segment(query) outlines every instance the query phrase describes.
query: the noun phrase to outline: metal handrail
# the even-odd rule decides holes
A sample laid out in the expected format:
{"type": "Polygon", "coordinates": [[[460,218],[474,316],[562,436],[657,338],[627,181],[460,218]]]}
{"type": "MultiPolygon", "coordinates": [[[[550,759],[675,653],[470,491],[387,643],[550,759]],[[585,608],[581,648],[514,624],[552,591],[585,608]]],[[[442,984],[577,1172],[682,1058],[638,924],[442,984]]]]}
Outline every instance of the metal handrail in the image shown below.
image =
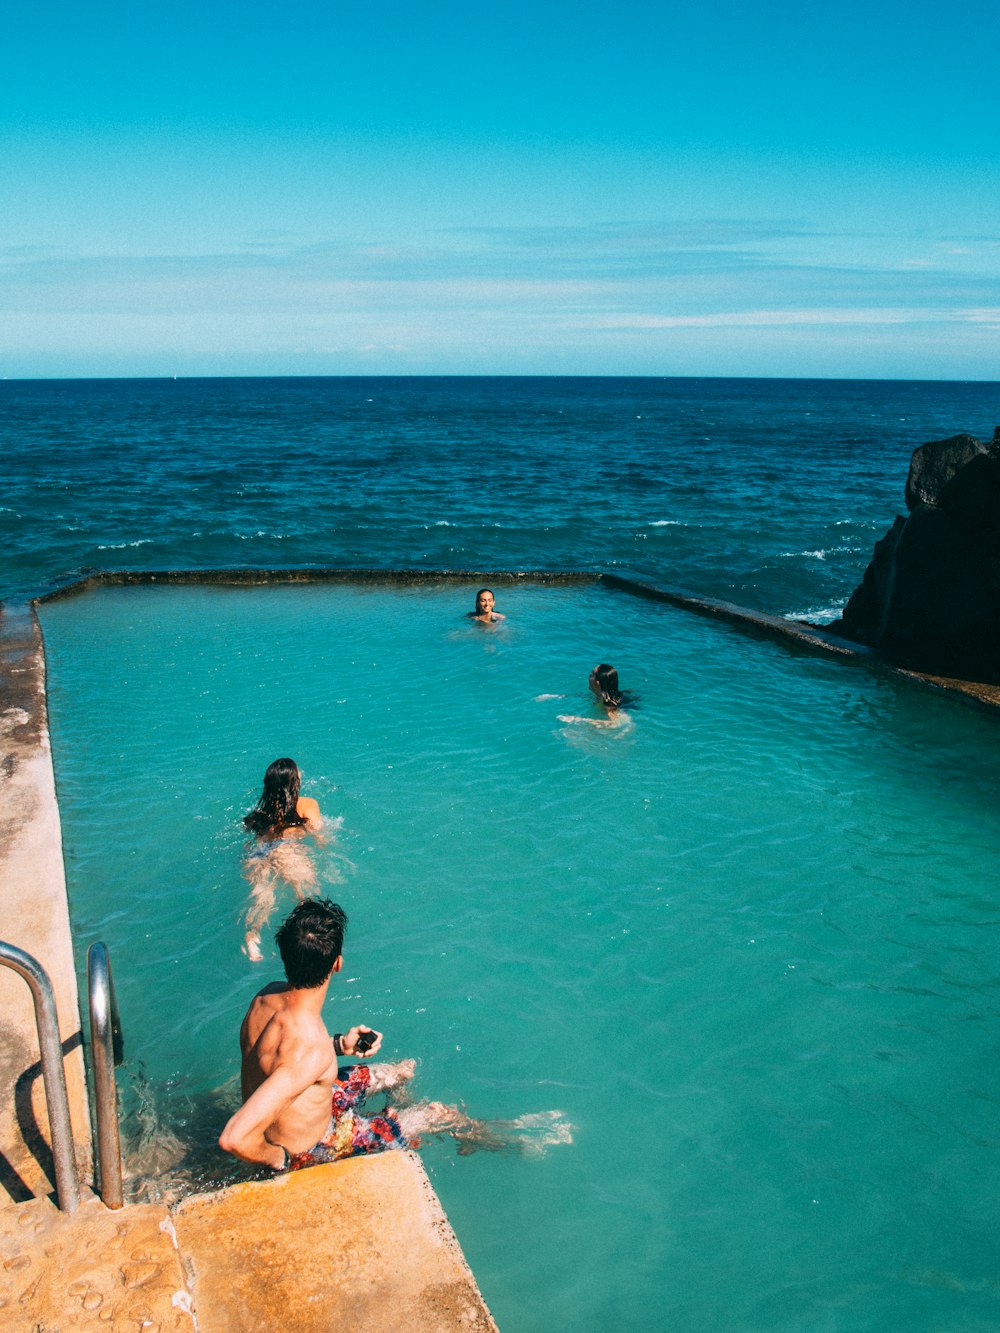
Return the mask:
{"type": "Polygon", "coordinates": [[[56,1190],[59,1209],[69,1213],[74,1212],[80,1204],[80,1189],[76,1166],[65,1073],[54,992],[48,974],[35,958],[11,944],[0,941],[0,963],[18,973],[29,985],[33,998],[56,1179],[56,1190]]]}
{"type": "Polygon", "coordinates": [[[96,1146],[101,1199],[108,1208],[117,1209],[123,1206],[122,1168],[116,1085],[113,1069],[124,1060],[122,1028],[108,950],[105,944],[97,942],[88,949],[88,989],[97,1137],[96,1146]]]}

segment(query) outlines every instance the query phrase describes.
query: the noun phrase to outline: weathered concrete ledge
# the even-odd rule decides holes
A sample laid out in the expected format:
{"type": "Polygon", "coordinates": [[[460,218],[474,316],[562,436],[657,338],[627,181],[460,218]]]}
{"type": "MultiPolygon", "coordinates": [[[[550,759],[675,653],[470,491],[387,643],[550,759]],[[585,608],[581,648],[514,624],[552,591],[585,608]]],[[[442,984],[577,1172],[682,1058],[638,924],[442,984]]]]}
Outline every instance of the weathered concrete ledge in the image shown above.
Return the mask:
{"type": "Polygon", "coordinates": [[[817,625],[757,611],[728,602],[693,595],[658,585],[630,574],[577,570],[378,569],[358,567],[239,568],[224,569],[94,570],[73,581],[40,594],[31,601],[37,605],[105,586],[197,584],[242,587],[288,584],[327,583],[405,586],[440,583],[575,585],[600,585],[674,606],[722,622],[754,636],[780,641],[806,651],[839,658],[992,713],[1000,710],[1000,686],[933,675],[898,667],[873,649],[854,643],[817,625]]]}
{"type": "Polygon", "coordinates": [[[996,714],[1000,711],[1000,686],[933,675],[898,667],[875,650],[845,639],[817,625],[755,611],[727,602],[693,596],[664,588],[628,576],[604,574],[599,576],[602,583],[643,597],[681,607],[694,613],[727,623],[750,634],[777,640],[809,652],[834,657],[953,699],[961,703],[996,714]]]}
{"type": "Polygon", "coordinates": [[[33,604],[40,604],[72,596],[104,586],[151,585],[155,584],[180,585],[198,584],[235,587],[292,584],[330,583],[410,586],[428,583],[460,583],[492,581],[500,585],[523,583],[558,584],[584,584],[598,582],[602,576],[585,571],[554,571],[550,570],[502,571],[439,569],[378,569],[359,567],[307,567],[263,568],[244,567],[212,569],[122,570],[95,570],[69,582],[42,593],[31,599],[33,604]]]}
{"type": "Polygon", "coordinates": [[[163,1333],[325,1333],[341,1329],[356,1333],[497,1333],[495,1325],[420,1162],[413,1153],[393,1152],[314,1168],[262,1183],[245,1183],[213,1194],[190,1197],[172,1208],[148,1203],[111,1212],[92,1197],[73,1215],[60,1214],[49,1201],[39,1201],[0,1211],[0,1324],[11,1333],[36,1333],[40,1330],[159,1330],[163,1333]]]}
{"type": "MultiPolygon", "coordinates": [[[[26,608],[5,608],[0,618],[0,938],[33,956],[47,972],[53,987],[58,1014],[78,1171],[85,1180],[91,1165],[90,1123],[83,1063],[79,1008],[62,856],[61,833],[47,724],[44,653],[36,617],[26,608]]],[[[0,1197],[18,1201],[51,1193],[55,1180],[33,1002],[27,983],[8,967],[0,967],[0,1197]]]]}

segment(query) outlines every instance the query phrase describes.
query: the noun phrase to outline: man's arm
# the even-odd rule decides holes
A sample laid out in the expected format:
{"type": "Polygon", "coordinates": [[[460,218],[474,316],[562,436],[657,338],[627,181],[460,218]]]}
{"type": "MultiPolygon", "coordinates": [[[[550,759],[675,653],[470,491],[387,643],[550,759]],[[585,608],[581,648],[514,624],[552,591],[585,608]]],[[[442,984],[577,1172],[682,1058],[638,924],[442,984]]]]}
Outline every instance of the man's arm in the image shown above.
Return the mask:
{"type": "Polygon", "coordinates": [[[317,1080],[328,1066],[328,1061],[321,1054],[302,1060],[285,1061],[258,1087],[226,1124],[219,1138],[219,1146],[225,1151],[248,1161],[268,1166],[277,1171],[286,1164],[286,1150],[270,1143],[264,1136],[267,1129],[294,1100],[317,1080]]]}

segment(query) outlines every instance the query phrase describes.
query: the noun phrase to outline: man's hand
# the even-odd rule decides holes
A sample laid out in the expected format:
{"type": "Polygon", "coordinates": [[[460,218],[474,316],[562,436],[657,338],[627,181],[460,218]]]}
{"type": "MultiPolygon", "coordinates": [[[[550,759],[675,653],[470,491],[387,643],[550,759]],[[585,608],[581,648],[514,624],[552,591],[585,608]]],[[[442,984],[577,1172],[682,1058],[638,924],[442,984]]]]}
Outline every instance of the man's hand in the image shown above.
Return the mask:
{"type": "Polygon", "coordinates": [[[382,1045],[382,1034],[364,1025],[353,1027],[341,1037],[341,1048],[344,1056],[363,1059],[376,1054],[382,1045]],[[373,1038],[367,1049],[357,1050],[357,1043],[362,1034],[373,1038]]]}

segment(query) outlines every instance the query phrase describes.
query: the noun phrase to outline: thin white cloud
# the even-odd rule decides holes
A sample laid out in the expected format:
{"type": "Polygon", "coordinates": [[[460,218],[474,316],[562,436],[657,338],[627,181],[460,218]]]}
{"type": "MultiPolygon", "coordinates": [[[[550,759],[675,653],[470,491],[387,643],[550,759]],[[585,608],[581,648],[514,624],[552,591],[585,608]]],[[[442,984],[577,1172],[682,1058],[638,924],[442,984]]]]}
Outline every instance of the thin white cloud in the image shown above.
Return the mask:
{"type": "Polygon", "coordinates": [[[850,325],[875,326],[938,323],[991,323],[1000,319],[1000,309],[945,310],[929,308],[888,309],[834,309],[779,310],[760,310],[736,312],[721,312],[699,315],[669,315],[629,314],[600,316],[581,322],[589,327],[604,329],[633,329],[642,330],[680,328],[766,327],[803,325],[817,326],[850,325]]]}

